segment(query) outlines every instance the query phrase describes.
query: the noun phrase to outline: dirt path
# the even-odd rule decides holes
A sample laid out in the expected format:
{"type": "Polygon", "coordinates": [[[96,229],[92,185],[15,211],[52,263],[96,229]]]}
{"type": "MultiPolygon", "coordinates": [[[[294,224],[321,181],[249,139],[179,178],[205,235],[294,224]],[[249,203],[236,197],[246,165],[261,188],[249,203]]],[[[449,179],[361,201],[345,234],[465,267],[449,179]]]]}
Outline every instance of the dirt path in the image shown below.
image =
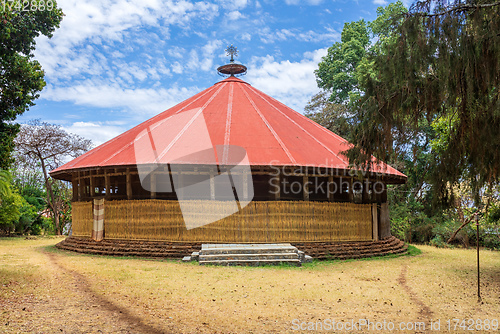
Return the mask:
{"type": "Polygon", "coordinates": [[[420,308],[419,313],[420,316],[428,321],[432,320],[433,312],[428,305],[426,305],[423,301],[419,299],[417,295],[411,288],[407,283],[407,279],[408,265],[404,264],[402,267],[400,275],[398,279],[398,282],[403,288],[415,305],[416,305],[420,308]]]}
{"type": "Polygon", "coordinates": [[[113,315],[119,323],[129,330],[135,332],[157,334],[163,333],[165,332],[145,323],[138,317],[133,315],[126,309],[115,304],[103,296],[96,293],[91,287],[86,277],[75,271],[66,268],[57,261],[57,255],[50,253],[45,253],[53,264],[62,272],[68,275],[73,282],[75,289],[81,297],[91,303],[94,307],[98,307],[96,311],[101,311],[107,314],[113,315]]]}
{"type": "Polygon", "coordinates": [[[36,267],[44,267],[44,273],[38,272],[37,277],[38,282],[30,293],[18,293],[24,288],[17,283],[12,283],[10,296],[0,301],[0,308],[2,313],[8,316],[6,321],[2,323],[0,329],[0,333],[124,333],[167,333],[174,332],[174,330],[161,330],[146,323],[125,308],[118,305],[107,299],[93,290],[86,277],[75,271],[65,268],[58,260],[58,255],[39,249],[30,254],[30,262],[36,267]]]}

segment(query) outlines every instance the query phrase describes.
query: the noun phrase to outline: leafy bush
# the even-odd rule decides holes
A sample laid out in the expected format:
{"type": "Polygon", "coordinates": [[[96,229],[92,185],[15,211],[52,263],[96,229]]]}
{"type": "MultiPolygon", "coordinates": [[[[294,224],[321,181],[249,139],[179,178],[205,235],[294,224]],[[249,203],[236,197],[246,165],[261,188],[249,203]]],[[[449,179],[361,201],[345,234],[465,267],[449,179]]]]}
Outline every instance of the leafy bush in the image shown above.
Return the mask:
{"type": "Polygon", "coordinates": [[[431,245],[440,248],[449,248],[450,246],[450,245],[446,243],[446,242],[441,235],[435,235],[433,239],[428,243],[431,245]]]}
{"type": "Polygon", "coordinates": [[[21,211],[20,210],[23,204],[23,199],[16,191],[12,191],[9,193],[5,194],[1,197],[0,212],[0,228],[4,230],[5,233],[10,233],[13,228],[18,221],[21,215],[21,211]]]}

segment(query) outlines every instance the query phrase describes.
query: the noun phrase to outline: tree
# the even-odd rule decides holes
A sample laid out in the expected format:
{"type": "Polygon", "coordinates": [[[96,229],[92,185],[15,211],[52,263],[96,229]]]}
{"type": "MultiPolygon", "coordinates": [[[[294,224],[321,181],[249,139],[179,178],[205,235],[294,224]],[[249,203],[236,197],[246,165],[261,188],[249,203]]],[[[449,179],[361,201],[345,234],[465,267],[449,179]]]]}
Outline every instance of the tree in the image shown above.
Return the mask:
{"type": "Polygon", "coordinates": [[[15,226],[16,223],[18,222],[21,215],[21,211],[20,210],[23,205],[23,198],[15,191],[11,191],[9,194],[2,196],[2,201],[0,205],[0,226],[3,230],[9,234],[15,226]]]}
{"type": "Polygon", "coordinates": [[[441,200],[451,199],[453,186],[467,178],[471,185],[477,207],[480,203],[480,190],[485,184],[497,181],[500,175],[500,137],[497,132],[500,127],[500,35],[500,2],[482,0],[472,1],[456,1],[426,0],[416,2],[407,14],[391,17],[395,30],[393,34],[394,43],[379,43],[377,49],[367,55],[365,63],[370,64],[370,71],[358,71],[358,82],[364,94],[356,105],[356,116],[359,121],[353,138],[355,148],[349,152],[349,157],[362,162],[368,154],[373,154],[382,159],[389,157],[412,138],[418,138],[420,127],[423,122],[433,125],[440,122],[441,128],[437,138],[440,142],[439,149],[431,152],[436,156],[430,180],[441,200]],[[395,140],[395,133],[403,140],[395,140]]]}
{"type": "Polygon", "coordinates": [[[1,170],[0,168],[0,204],[1,202],[1,196],[6,195],[10,193],[10,188],[11,176],[9,172],[4,170],[1,170]]]}
{"type": "Polygon", "coordinates": [[[68,133],[58,125],[51,124],[37,120],[34,120],[25,125],[22,125],[19,133],[15,140],[17,155],[17,160],[25,166],[37,166],[41,171],[43,175],[47,196],[47,204],[53,214],[55,229],[58,236],[62,231],[62,227],[60,223],[60,218],[63,211],[68,209],[64,206],[66,202],[67,187],[59,181],[49,177],[48,172],[62,165],[65,159],[69,157],[75,158],[90,149],[92,145],[91,141],[76,135],[68,133]]]}
{"type": "Polygon", "coordinates": [[[53,225],[49,223],[50,219],[43,217],[43,214],[47,212],[47,204],[44,178],[42,173],[38,168],[34,169],[26,168],[31,166],[20,165],[18,168],[12,170],[14,187],[24,199],[24,205],[20,208],[21,216],[15,227],[17,232],[24,233],[30,232],[30,234],[36,235],[41,234],[42,231],[53,231],[53,225]]]}
{"type": "MultiPolygon", "coordinates": [[[[377,12],[377,18],[371,22],[366,22],[362,20],[345,24],[341,36],[341,40],[328,49],[328,53],[318,65],[318,69],[315,73],[318,85],[324,92],[317,95],[310,101],[306,109],[310,118],[324,122],[327,118],[338,122],[339,126],[329,128],[333,131],[343,131],[347,140],[355,143],[360,131],[355,129],[361,126],[365,130],[369,131],[371,124],[367,124],[368,120],[363,117],[357,105],[358,102],[365,93],[363,85],[368,77],[375,75],[375,65],[368,55],[382,53],[384,44],[394,45],[396,38],[394,30],[401,22],[403,15],[407,14],[407,9],[400,0],[385,7],[378,7],[377,12]],[[328,102],[324,99],[323,94],[329,94],[328,102]]],[[[356,146],[348,154],[354,164],[359,165],[367,161],[371,161],[368,153],[356,146]]],[[[384,160],[389,163],[394,163],[405,159],[397,156],[408,152],[399,152],[390,156],[385,156],[384,160]]],[[[411,151],[415,151],[415,145],[420,146],[428,141],[424,139],[423,143],[415,141],[406,147],[412,146],[411,151]]],[[[405,140],[406,138],[395,132],[391,140],[405,140]]]]}
{"type": "Polygon", "coordinates": [[[353,22],[345,23],[341,36],[341,42],[336,42],[328,50],[327,54],[318,65],[318,70],[315,71],[318,87],[331,92],[330,101],[340,104],[347,102],[349,99],[349,94],[357,89],[357,80],[355,74],[356,69],[365,54],[370,41],[368,27],[364,20],[353,22]]]}
{"type": "Polygon", "coordinates": [[[305,108],[305,116],[342,137],[345,138],[349,138],[352,125],[352,116],[349,111],[349,108],[344,104],[335,103],[329,100],[329,92],[323,90],[323,91],[315,95],[308,103],[305,108]]]}
{"type": "MultiPolygon", "coordinates": [[[[358,143],[360,134],[367,137],[369,133],[379,135],[379,125],[371,118],[365,117],[366,112],[359,104],[365,97],[366,80],[372,77],[377,78],[377,68],[373,59],[374,55],[385,55],[389,44],[395,46],[398,36],[398,29],[408,11],[401,1],[377,9],[377,18],[371,22],[358,21],[357,24],[348,24],[344,26],[343,36],[349,36],[333,46],[322,60],[316,73],[318,85],[325,90],[312,98],[306,108],[307,116],[353,143],[358,143]],[[344,85],[338,73],[346,71],[344,64],[350,62],[348,74],[349,85],[344,85]],[[346,51],[352,49],[352,45],[365,45],[365,49],[355,53],[346,51]],[[357,27],[358,34],[351,32],[357,27]],[[333,69],[340,64],[336,71],[327,69],[333,69]],[[359,39],[355,43],[352,39],[359,39]]],[[[393,231],[399,238],[412,240],[412,230],[419,235],[415,235],[413,240],[428,241],[432,234],[433,226],[446,219],[439,207],[433,205],[434,194],[430,189],[429,184],[435,160],[431,147],[436,131],[430,122],[425,119],[420,121],[410,136],[395,127],[387,127],[391,135],[386,139],[388,144],[396,146],[391,152],[381,157],[386,162],[405,173],[408,177],[406,184],[388,187],[388,195],[393,231]]],[[[369,153],[357,144],[352,152],[347,152],[353,163],[359,165],[365,162],[369,153]]]]}
{"type": "Polygon", "coordinates": [[[50,38],[55,29],[59,27],[63,14],[61,10],[57,8],[55,1],[44,1],[42,6],[42,1],[31,1],[29,6],[38,10],[23,11],[20,1],[11,2],[7,1],[2,3],[3,10],[0,14],[0,168],[8,168],[13,161],[11,155],[14,146],[13,141],[19,129],[18,124],[12,124],[16,117],[26,111],[29,107],[34,105],[33,101],[39,97],[39,93],[45,85],[44,74],[39,63],[33,59],[35,47],[35,38],[42,34],[50,38]]]}
{"type": "Polygon", "coordinates": [[[371,22],[367,22],[363,20],[345,23],[341,35],[341,41],[333,44],[328,50],[327,54],[318,65],[318,69],[315,72],[318,87],[330,93],[329,101],[341,104],[346,104],[353,100],[358,99],[361,92],[358,78],[359,67],[363,66],[365,70],[370,67],[370,63],[365,62],[368,49],[375,53],[379,45],[388,42],[394,41],[393,31],[398,22],[397,18],[408,11],[400,0],[385,7],[379,7],[377,10],[377,18],[371,22]],[[377,42],[372,44],[371,40],[377,42]]]}

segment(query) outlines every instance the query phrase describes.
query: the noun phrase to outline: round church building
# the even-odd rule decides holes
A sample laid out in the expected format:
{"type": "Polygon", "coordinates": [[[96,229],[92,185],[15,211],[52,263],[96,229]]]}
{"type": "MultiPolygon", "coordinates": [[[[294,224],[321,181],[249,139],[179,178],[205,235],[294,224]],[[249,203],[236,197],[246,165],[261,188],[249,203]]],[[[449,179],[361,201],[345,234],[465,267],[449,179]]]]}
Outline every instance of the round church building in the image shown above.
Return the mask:
{"type": "Polygon", "coordinates": [[[71,182],[73,187],[71,236],[58,244],[59,248],[95,254],[182,257],[200,249],[202,243],[290,243],[314,258],[353,258],[406,252],[406,245],[391,235],[387,198],[387,185],[405,183],[406,176],[385,163],[374,160],[368,170],[355,169],[342,153],[351,146],[347,141],[250,85],[239,77],[246,72],[247,68],[231,59],[229,64],[219,67],[218,72],[227,78],[54,170],[49,174],[54,178],[71,182]]]}

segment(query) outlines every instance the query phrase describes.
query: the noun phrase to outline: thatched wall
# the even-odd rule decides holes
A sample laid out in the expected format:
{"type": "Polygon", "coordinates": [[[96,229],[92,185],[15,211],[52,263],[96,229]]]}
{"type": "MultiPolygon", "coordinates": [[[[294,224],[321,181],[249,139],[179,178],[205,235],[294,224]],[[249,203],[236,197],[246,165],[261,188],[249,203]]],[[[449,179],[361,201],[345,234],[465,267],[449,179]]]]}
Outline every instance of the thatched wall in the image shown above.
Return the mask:
{"type": "MultiPolygon", "coordinates": [[[[298,201],[272,201],[252,202],[239,212],[216,222],[194,229],[186,230],[178,201],[160,200],[123,200],[121,201],[107,201],[105,205],[104,232],[105,239],[126,239],[204,242],[302,242],[327,241],[355,241],[372,240],[372,206],[368,204],[338,203],[298,201]]],[[[92,228],[91,202],[73,203],[73,236],[90,236],[92,228]]],[[[200,214],[207,216],[218,205],[212,201],[200,201],[195,204],[204,207],[200,214]]]]}
{"type": "Polygon", "coordinates": [[[72,235],[80,237],[90,237],[92,233],[93,223],[93,209],[92,202],[91,201],[87,202],[72,202],[72,235]]]}

